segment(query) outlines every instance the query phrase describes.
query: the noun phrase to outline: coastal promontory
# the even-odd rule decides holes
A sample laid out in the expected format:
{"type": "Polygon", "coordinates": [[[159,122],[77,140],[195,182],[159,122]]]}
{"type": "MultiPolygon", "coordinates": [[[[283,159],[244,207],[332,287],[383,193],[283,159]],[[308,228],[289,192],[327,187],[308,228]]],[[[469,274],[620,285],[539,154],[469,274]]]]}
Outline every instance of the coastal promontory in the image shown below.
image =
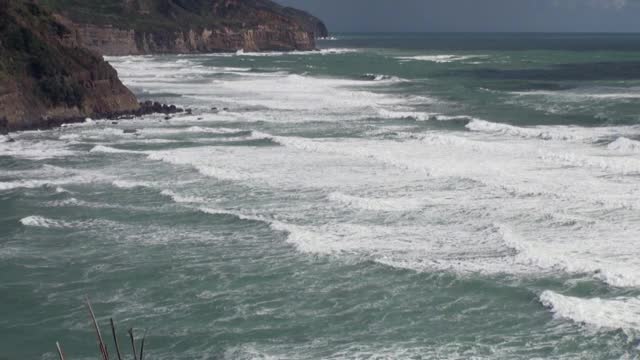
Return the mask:
{"type": "Polygon", "coordinates": [[[57,20],[52,13],[32,1],[0,0],[0,131],[42,128],[58,125],[63,122],[80,121],[87,117],[124,113],[136,111],[139,107],[136,97],[122,83],[118,78],[116,70],[95,53],[81,46],[74,30],[57,20]]]}
{"type": "Polygon", "coordinates": [[[171,53],[197,53],[245,51],[286,51],[315,49],[315,38],[328,36],[327,28],[322,21],[304,11],[282,6],[268,0],[40,0],[43,4],[68,21],[70,26],[74,27],[82,44],[90,49],[105,55],[129,55],[171,53]]]}
{"type": "Polygon", "coordinates": [[[81,121],[86,117],[109,117],[155,110],[151,107],[141,109],[134,94],[122,84],[115,69],[104,60],[102,55],[123,55],[197,53],[248,51],[279,51],[312,50],[316,47],[315,38],[328,36],[328,32],[322,21],[303,11],[281,6],[269,0],[0,0],[0,132],[51,127],[67,122],[81,121]]]}

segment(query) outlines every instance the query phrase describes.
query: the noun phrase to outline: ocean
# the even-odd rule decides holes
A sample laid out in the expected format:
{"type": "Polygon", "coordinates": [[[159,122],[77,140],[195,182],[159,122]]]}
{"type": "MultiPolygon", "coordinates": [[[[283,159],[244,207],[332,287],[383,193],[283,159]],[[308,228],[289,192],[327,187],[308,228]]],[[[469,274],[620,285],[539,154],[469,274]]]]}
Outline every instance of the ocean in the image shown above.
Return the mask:
{"type": "Polygon", "coordinates": [[[640,348],[640,34],[337,34],[313,52],[108,57],[123,81],[142,100],[157,100],[193,110],[167,119],[162,115],[115,121],[97,119],[52,130],[23,132],[0,138],[0,359],[56,359],[55,342],[60,341],[70,359],[94,359],[98,353],[83,298],[89,295],[105,334],[112,316],[123,337],[130,326],[147,335],[145,347],[148,359],[639,359],[640,348]]]}

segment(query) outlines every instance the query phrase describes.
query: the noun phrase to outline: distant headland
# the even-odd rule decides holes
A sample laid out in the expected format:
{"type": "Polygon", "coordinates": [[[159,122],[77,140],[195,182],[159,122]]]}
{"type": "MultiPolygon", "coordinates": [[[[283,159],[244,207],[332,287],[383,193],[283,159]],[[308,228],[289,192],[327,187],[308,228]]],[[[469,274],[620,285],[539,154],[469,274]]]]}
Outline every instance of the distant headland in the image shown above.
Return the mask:
{"type": "Polygon", "coordinates": [[[145,113],[156,108],[139,104],[133,93],[123,85],[114,69],[102,59],[102,55],[125,55],[195,53],[250,51],[287,51],[315,49],[315,39],[329,35],[323,22],[304,11],[281,6],[268,0],[136,0],[0,0],[0,128],[0,132],[46,128],[64,123],[81,121],[87,117],[108,117],[145,113]]]}

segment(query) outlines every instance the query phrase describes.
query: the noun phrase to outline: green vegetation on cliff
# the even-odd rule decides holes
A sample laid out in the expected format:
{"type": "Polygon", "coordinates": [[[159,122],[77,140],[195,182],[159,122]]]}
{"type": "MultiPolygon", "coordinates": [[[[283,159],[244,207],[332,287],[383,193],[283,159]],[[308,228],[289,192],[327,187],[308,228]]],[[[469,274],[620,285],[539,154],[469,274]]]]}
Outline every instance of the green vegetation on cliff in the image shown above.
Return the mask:
{"type": "Polygon", "coordinates": [[[98,55],[79,45],[72,30],[61,23],[47,10],[30,0],[0,0],[0,119],[5,119],[9,127],[15,129],[39,126],[42,119],[80,117],[114,112],[135,110],[138,106],[135,96],[118,80],[116,71],[98,55]]]}
{"type": "Polygon", "coordinates": [[[54,34],[60,37],[69,36],[69,30],[54,21],[50,14],[34,4],[7,0],[0,0],[0,7],[8,12],[0,14],[0,69],[0,76],[5,79],[9,77],[26,78],[36,80],[39,97],[46,100],[52,105],[79,106],[84,98],[79,84],[68,80],[70,72],[82,64],[77,62],[87,59],[87,51],[81,48],[70,49],[71,57],[62,56],[60,47],[50,46],[40,34],[54,34]]]}
{"type": "Polygon", "coordinates": [[[140,31],[183,30],[194,28],[213,28],[218,27],[249,28],[259,26],[276,20],[288,24],[297,26],[320,37],[328,36],[328,32],[324,24],[318,19],[303,11],[281,6],[269,0],[40,0],[41,3],[79,23],[86,23],[96,25],[110,25],[124,29],[132,29],[140,31]]]}

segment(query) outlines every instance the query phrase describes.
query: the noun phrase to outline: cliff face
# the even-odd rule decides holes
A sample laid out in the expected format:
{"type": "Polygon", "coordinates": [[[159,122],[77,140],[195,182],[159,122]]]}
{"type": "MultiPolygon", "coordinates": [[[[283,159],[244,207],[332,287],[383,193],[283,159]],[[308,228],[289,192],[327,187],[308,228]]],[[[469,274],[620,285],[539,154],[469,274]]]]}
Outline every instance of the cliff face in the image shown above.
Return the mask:
{"type": "Polygon", "coordinates": [[[322,21],[303,11],[283,7],[269,0],[41,0],[47,5],[70,21],[83,45],[97,52],[107,55],[128,55],[162,53],[228,52],[242,49],[246,51],[269,51],[310,50],[315,49],[315,38],[327,36],[328,32],[322,21]]]}
{"type": "Polygon", "coordinates": [[[283,8],[284,13],[292,17],[297,19],[302,25],[307,32],[313,33],[315,38],[325,38],[329,37],[329,33],[328,29],[325,24],[321,20],[306,12],[291,7],[283,8]]]}
{"type": "Polygon", "coordinates": [[[125,30],[109,26],[100,26],[76,23],[77,34],[83,45],[97,53],[114,56],[123,55],[197,53],[222,52],[235,51],[242,49],[246,51],[274,51],[311,50],[315,49],[315,39],[312,34],[305,31],[293,31],[266,25],[257,27],[253,29],[238,30],[232,27],[208,28],[198,28],[172,31],[168,30],[143,31],[135,30],[125,30]]]}
{"type": "Polygon", "coordinates": [[[81,47],[74,31],[58,21],[47,11],[30,1],[22,0],[0,0],[0,75],[0,131],[28,129],[51,126],[72,119],[81,119],[85,117],[136,111],[139,107],[136,98],[120,81],[115,70],[100,57],[88,50],[81,47]]]}

